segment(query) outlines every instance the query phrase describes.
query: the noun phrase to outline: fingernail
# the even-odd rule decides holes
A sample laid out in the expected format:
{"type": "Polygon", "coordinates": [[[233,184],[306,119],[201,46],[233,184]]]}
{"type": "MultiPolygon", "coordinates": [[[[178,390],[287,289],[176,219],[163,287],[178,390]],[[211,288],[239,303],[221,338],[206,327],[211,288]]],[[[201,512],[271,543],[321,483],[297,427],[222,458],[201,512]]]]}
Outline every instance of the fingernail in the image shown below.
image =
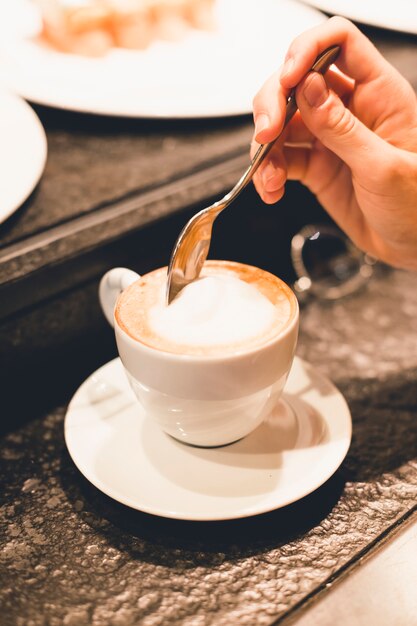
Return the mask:
{"type": "Polygon", "coordinates": [[[285,77],[291,73],[293,69],[295,64],[294,59],[295,58],[291,57],[284,63],[281,73],[280,77],[281,79],[285,77]]]}
{"type": "Polygon", "coordinates": [[[326,83],[322,75],[316,72],[311,72],[307,78],[304,87],[303,94],[308,104],[312,107],[317,108],[323,104],[328,97],[329,93],[326,83]]]}
{"type": "Polygon", "coordinates": [[[270,126],[270,121],[268,115],[264,113],[260,113],[256,118],[255,123],[255,137],[261,132],[270,126]]]}

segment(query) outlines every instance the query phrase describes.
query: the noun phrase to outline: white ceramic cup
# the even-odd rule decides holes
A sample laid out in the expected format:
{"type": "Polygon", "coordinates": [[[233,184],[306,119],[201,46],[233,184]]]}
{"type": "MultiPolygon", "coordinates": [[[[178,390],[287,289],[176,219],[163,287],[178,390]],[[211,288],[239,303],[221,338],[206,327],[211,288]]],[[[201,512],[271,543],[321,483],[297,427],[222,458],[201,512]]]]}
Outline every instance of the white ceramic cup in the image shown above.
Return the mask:
{"type": "Polygon", "coordinates": [[[250,350],[224,356],[175,354],[151,347],[129,336],[118,324],[114,314],[117,298],[121,292],[141,276],[125,268],[114,268],[105,274],[100,282],[99,295],[102,308],[107,320],[114,327],[119,354],[134,393],[150,418],[156,421],[166,433],[185,443],[206,447],[223,445],[234,442],[250,433],[263,421],[279,398],[291,367],[297,342],[299,313],[297,299],[290,290],[293,315],[289,323],[270,340],[264,344],[250,350]]]}

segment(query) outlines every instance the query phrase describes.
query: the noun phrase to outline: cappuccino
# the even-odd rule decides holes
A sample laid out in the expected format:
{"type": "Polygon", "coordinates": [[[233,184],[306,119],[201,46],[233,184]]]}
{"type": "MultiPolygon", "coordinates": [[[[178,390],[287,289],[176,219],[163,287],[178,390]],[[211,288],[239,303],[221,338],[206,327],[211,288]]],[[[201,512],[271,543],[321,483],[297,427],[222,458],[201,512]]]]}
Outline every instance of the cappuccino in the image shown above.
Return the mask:
{"type": "Polygon", "coordinates": [[[161,268],[141,277],[121,294],[116,305],[115,314],[118,325],[133,339],[155,349],[177,354],[222,356],[249,351],[273,339],[286,328],[297,313],[296,299],[291,290],[277,277],[258,268],[228,261],[207,261],[199,279],[189,284],[181,291],[170,305],[166,305],[166,268],[161,268]]]}

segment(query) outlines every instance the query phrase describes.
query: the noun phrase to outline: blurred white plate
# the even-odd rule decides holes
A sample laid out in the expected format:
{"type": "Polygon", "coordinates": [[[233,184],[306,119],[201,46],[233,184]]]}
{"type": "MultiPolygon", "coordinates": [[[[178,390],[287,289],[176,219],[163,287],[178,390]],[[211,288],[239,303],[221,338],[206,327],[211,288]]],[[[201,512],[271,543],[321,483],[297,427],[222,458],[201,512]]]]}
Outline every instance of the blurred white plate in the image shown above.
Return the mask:
{"type": "Polygon", "coordinates": [[[224,116],[251,113],[253,97],[263,82],[281,63],[291,40],[304,30],[326,20],[322,13],[292,0],[216,0],[217,26],[216,32],[191,31],[183,41],[174,43],[156,42],[147,51],[133,51],[114,49],[105,57],[94,59],[60,53],[38,43],[36,37],[40,27],[40,16],[37,8],[27,0],[0,3],[0,78],[14,91],[31,101],[65,109],[102,114],[135,117],[179,118],[224,116]]]}
{"type": "Polygon", "coordinates": [[[307,4],[334,15],[340,15],[361,23],[369,25],[413,34],[417,34],[417,0],[371,0],[301,0],[307,4]]]}
{"type": "Polygon", "coordinates": [[[0,90],[0,223],[10,216],[23,203],[33,190],[40,178],[44,169],[47,153],[47,141],[42,125],[32,108],[23,100],[19,97],[0,90]]]}

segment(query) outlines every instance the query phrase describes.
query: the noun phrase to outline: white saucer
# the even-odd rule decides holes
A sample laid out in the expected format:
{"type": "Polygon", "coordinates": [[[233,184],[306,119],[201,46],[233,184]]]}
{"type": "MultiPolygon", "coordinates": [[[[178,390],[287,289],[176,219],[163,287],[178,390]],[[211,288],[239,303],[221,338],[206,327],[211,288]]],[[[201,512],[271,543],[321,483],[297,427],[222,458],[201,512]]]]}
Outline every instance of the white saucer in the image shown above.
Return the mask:
{"type": "Polygon", "coordinates": [[[10,216],[28,197],[38,182],[45,165],[47,153],[47,141],[43,127],[33,109],[21,98],[5,91],[0,91],[0,176],[1,180],[0,189],[0,223],[10,216]]]}
{"type": "Polygon", "coordinates": [[[193,447],[180,443],[164,433],[144,413],[131,391],[119,359],[113,360],[98,370],[80,386],[69,405],[65,420],[65,440],[72,459],[83,475],[95,486],[113,499],[141,511],[169,518],[206,521],[241,518],[267,512],[287,505],[314,491],[332,475],[344,459],[351,441],[351,416],[343,396],[329,381],[300,359],[296,358],[286,386],[285,398],[265,422],[246,438],[229,446],[206,449],[193,447]]]}

